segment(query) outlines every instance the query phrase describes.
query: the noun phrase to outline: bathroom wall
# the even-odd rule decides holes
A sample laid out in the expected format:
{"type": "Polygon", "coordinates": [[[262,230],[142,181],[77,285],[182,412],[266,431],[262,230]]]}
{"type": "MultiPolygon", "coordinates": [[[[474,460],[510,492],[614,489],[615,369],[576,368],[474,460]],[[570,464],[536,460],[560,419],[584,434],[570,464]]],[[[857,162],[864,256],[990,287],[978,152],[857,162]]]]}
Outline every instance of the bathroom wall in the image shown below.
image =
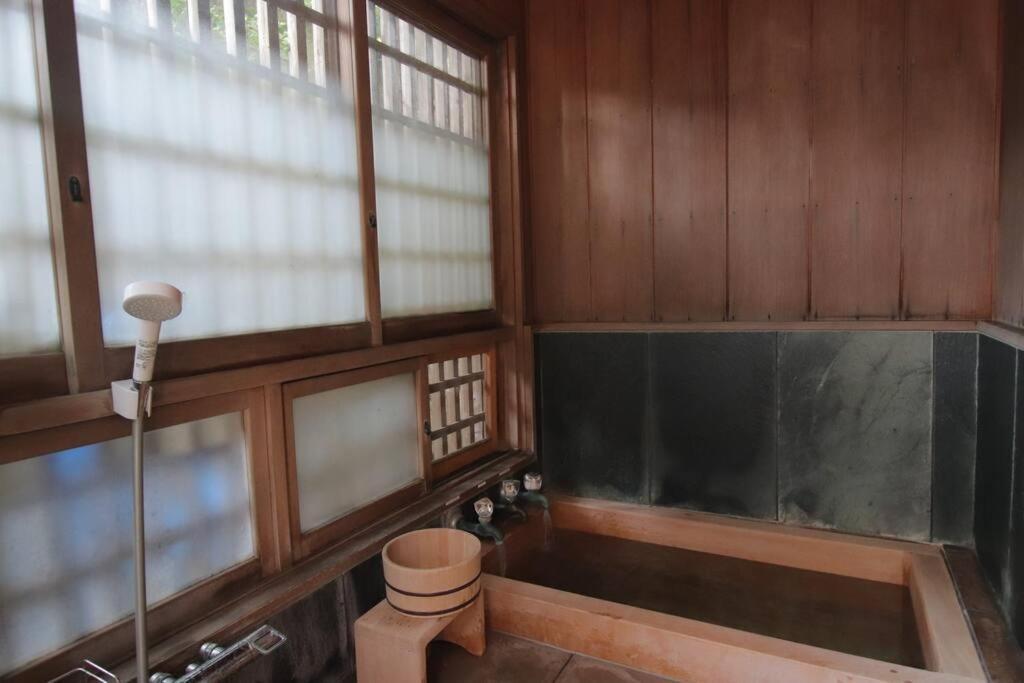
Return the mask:
{"type": "Polygon", "coordinates": [[[971,544],[973,527],[977,348],[979,335],[969,332],[695,332],[539,333],[536,337],[539,451],[548,486],[553,490],[584,496],[676,507],[912,539],[971,544]]]}
{"type": "Polygon", "coordinates": [[[994,297],[994,319],[1017,326],[1024,326],[1024,190],[1024,83],[1024,3],[1020,0],[1004,1],[1003,22],[1003,86],[1000,148],[999,226],[997,267],[994,297]]]}
{"type": "Polygon", "coordinates": [[[527,177],[532,321],[559,322],[990,318],[999,110],[999,0],[558,0],[529,0],[526,13],[527,177]]]}
{"type": "Polygon", "coordinates": [[[978,383],[978,450],[976,473],[977,481],[974,532],[978,556],[985,573],[1019,641],[1024,645],[1024,446],[1019,436],[1024,425],[1024,352],[982,335],[979,346],[978,383]]]}

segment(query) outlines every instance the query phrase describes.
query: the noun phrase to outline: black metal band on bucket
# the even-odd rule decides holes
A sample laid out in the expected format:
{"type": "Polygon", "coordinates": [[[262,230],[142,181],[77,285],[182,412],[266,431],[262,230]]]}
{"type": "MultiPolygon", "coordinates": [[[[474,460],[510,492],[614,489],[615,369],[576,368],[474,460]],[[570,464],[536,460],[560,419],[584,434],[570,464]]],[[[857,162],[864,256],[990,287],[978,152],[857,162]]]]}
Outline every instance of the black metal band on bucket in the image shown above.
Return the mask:
{"type": "Polygon", "coordinates": [[[482,568],[475,577],[468,582],[458,587],[444,591],[432,593],[419,593],[406,591],[391,585],[385,578],[385,584],[387,588],[400,594],[412,597],[421,598],[438,597],[452,594],[463,590],[469,587],[474,583],[479,580],[483,572],[482,568]]]}
{"type": "Polygon", "coordinates": [[[450,608],[436,611],[425,612],[408,610],[397,606],[392,603],[389,598],[385,598],[390,606],[397,611],[410,616],[421,617],[434,617],[448,615],[459,611],[470,605],[480,596],[481,590],[478,590],[470,599],[460,604],[450,608]]]}

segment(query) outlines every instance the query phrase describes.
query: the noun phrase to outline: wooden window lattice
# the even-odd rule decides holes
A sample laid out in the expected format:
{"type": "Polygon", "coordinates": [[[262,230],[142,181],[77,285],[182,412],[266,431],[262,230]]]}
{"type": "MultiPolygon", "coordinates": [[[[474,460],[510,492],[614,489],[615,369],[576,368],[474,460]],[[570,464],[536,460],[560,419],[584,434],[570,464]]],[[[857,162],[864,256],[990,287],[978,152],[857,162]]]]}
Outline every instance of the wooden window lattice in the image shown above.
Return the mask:
{"type": "Polygon", "coordinates": [[[427,427],[434,461],[462,451],[487,440],[485,383],[486,377],[484,354],[474,354],[435,362],[428,365],[429,422],[427,427]]]}

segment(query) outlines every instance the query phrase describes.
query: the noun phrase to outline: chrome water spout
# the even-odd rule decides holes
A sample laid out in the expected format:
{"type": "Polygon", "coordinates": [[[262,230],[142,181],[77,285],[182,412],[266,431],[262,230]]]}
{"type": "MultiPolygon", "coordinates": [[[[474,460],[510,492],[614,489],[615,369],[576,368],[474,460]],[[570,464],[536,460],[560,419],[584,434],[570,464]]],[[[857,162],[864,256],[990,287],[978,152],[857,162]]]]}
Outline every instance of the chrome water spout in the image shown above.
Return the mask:
{"type": "Polygon", "coordinates": [[[524,477],[524,486],[525,490],[519,493],[519,498],[529,504],[539,505],[545,510],[549,510],[549,503],[547,498],[540,492],[543,483],[541,474],[537,472],[529,472],[524,477]]]}
{"type": "Polygon", "coordinates": [[[504,513],[510,514],[521,521],[525,521],[527,517],[526,512],[516,504],[520,491],[520,482],[514,478],[501,481],[499,502],[495,505],[496,509],[504,513]]]}
{"type": "Polygon", "coordinates": [[[491,523],[494,511],[494,503],[488,498],[484,497],[477,500],[474,504],[474,510],[478,516],[479,522],[471,522],[460,515],[451,516],[449,523],[452,527],[472,534],[482,539],[490,539],[499,545],[503,543],[504,537],[501,531],[491,523]]]}

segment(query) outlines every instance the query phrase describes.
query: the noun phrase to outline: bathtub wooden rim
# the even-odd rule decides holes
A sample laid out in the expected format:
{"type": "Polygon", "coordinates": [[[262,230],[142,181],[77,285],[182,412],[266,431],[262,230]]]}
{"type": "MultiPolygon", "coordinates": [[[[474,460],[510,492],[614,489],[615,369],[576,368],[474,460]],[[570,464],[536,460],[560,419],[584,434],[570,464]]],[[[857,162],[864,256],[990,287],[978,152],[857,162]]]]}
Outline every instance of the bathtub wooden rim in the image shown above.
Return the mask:
{"type": "Polygon", "coordinates": [[[738,660],[749,674],[779,670],[779,677],[763,678],[767,681],[819,681],[827,673],[851,676],[854,681],[986,681],[984,669],[940,547],[929,544],[868,537],[671,509],[561,496],[550,497],[553,526],[792,567],[908,586],[910,591],[927,671],[778,639],[484,574],[488,627],[658,674],[678,677],[695,673],[671,664],[674,653],[687,650],[708,663],[724,656],[712,677],[693,680],[743,681],[734,675],[738,660]],[[651,638],[671,645],[666,653],[643,648],[651,638]],[[614,631],[619,635],[605,643],[583,634],[614,631]]]}

